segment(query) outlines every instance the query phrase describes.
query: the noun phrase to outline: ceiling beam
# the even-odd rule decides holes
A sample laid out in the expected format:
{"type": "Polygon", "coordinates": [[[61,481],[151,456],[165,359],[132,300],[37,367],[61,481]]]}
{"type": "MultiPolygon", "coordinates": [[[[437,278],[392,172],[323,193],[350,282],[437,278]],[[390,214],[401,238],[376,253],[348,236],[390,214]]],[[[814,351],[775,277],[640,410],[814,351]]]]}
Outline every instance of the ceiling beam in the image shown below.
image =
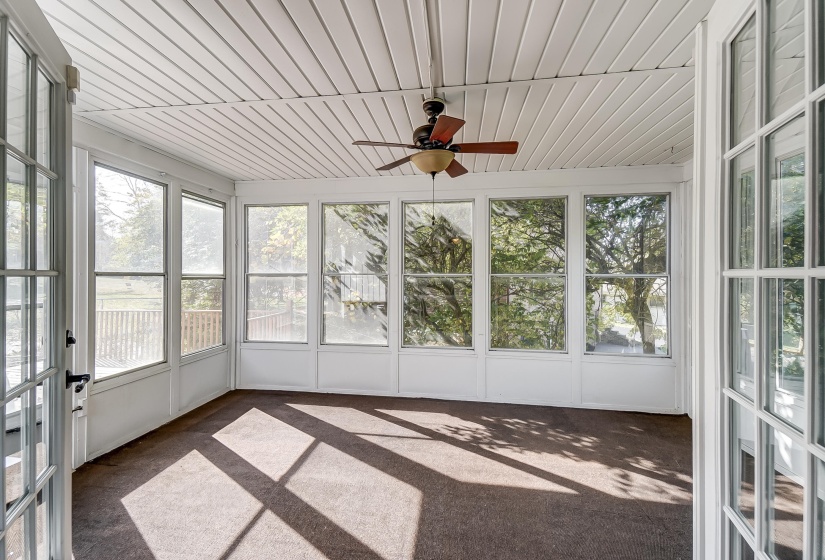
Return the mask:
{"type": "MultiPolygon", "coordinates": [[[[421,95],[422,99],[429,94],[429,88],[414,88],[416,89],[381,91],[305,97],[266,99],[217,103],[145,107],[119,109],[84,111],[75,111],[79,115],[91,115],[173,113],[199,109],[242,107],[280,106],[298,103],[309,104],[340,100],[364,99],[411,95],[421,95]]],[[[629,76],[675,75],[694,74],[694,66],[680,66],[682,67],[663,68],[563,77],[449,86],[444,86],[436,88],[436,94],[444,98],[449,102],[450,98],[460,93],[476,90],[491,90],[532,86],[546,84],[558,84],[568,82],[591,82],[614,78],[617,82],[629,76]]]]}

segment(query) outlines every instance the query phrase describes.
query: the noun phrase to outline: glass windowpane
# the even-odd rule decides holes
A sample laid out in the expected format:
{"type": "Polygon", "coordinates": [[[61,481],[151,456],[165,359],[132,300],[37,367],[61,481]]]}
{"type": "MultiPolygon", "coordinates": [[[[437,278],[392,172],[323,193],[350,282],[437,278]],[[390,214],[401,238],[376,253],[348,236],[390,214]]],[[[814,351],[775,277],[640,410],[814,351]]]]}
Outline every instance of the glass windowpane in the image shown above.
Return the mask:
{"type": "MultiPolygon", "coordinates": [[[[814,198],[816,206],[816,224],[815,231],[817,232],[816,241],[817,247],[816,266],[825,266],[825,100],[817,104],[817,111],[816,124],[818,132],[818,136],[815,157],[817,169],[815,173],[815,194],[814,198]]],[[[825,6],[823,6],[821,11],[825,12],[825,6]]],[[[825,56],[820,57],[825,61],[825,56]]]]}
{"type": "Polygon", "coordinates": [[[182,199],[182,271],[184,275],[213,275],[222,276],[224,272],[224,210],[222,206],[185,196],[182,199]]]}
{"type": "Polygon", "coordinates": [[[52,366],[52,332],[53,302],[52,279],[48,277],[38,277],[36,281],[36,298],[35,302],[36,308],[35,343],[36,371],[39,374],[52,366]]]}
{"type": "Polygon", "coordinates": [[[763,424],[766,431],[768,446],[768,518],[769,524],[767,552],[778,560],[802,560],[803,542],[803,502],[804,492],[802,482],[805,476],[805,466],[806,454],[804,448],[786,435],[773,429],[770,425],[763,424]]]}
{"type": "Polygon", "coordinates": [[[731,540],[731,547],[730,556],[731,560],[754,560],[755,556],[753,550],[744,538],[738,531],[735,526],[731,524],[730,528],[731,540]]]}
{"type": "Polygon", "coordinates": [[[731,128],[731,147],[735,146],[755,131],[756,124],[755,95],[756,73],[755,63],[756,57],[755,41],[756,43],[755,17],[752,17],[735,38],[731,46],[732,71],[731,128]]]}
{"type": "Polygon", "coordinates": [[[50,377],[37,385],[35,394],[36,402],[35,448],[36,476],[38,477],[46,470],[51,463],[49,444],[49,430],[52,419],[52,414],[48,391],[50,390],[55,377],[50,377]]]}
{"type": "Polygon", "coordinates": [[[27,268],[29,261],[28,257],[30,241],[29,236],[29,190],[27,186],[27,180],[26,166],[14,157],[7,156],[6,215],[6,265],[8,269],[20,269],[27,268]]]}
{"type": "Polygon", "coordinates": [[[816,329],[815,333],[814,362],[814,378],[816,385],[815,394],[818,401],[813,409],[820,412],[815,424],[815,429],[817,436],[817,442],[825,447],[825,279],[817,279],[814,285],[815,297],[814,324],[816,329]]]}
{"type": "Polygon", "coordinates": [[[389,208],[387,204],[336,204],[324,206],[324,273],[383,274],[387,272],[388,254],[388,219],[389,208]]]}
{"type": "Polygon", "coordinates": [[[165,356],[164,303],[164,278],[156,276],[119,276],[105,277],[97,276],[96,281],[95,339],[95,378],[99,379],[139,367],[163,361],[165,356]]]}
{"type": "Polygon", "coordinates": [[[754,280],[749,278],[730,279],[730,365],[731,385],[735,390],[751,399],[754,399],[756,326],[754,320],[754,280]]]}
{"type": "Polygon", "coordinates": [[[247,324],[247,340],[255,341],[307,342],[307,280],[305,276],[263,277],[249,276],[248,281],[247,324]]]}
{"type": "Polygon", "coordinates": [[[29,347],[30,341],[30,303],[29,282],[27,278],[6,277],[6,288],[5,381],[7,391],[28,380],[30,357],[29,347]]]}
{"type": "Polygon", "coordinates": [[[565,323],[565,279],[556,277],[528,277],[492,276],[491,281],[491,349],[518,349],[564,351],[566,342],[565,323]]]}
{"type": "Polygon", "coordinates": [[[8,39],[7,74],[8,79],[7,90],[7,123],[6,140],[12,145],[24,153],[29,153],[28,139],[29,135],[29,88],[30,84],[29,75],[29,57],[24,50],[10,33],[8,39]]]}
{"type": "Polygon", "coordinates": [[[42,72],[38,71],[37,82],[37,148],[36,157],[37,161],[46,167],[50,167],[51,163],[51,115],[52,93],[52,85],[42,72]]]}
{"type": "Polygon", "coordinates": [[[663,195],[586,197],[586,257],[587,273],[594,274],[666,274],[668,270],[668,197],[663,195]]]}
{"type": "Polygon", "coordinates": [[[49,536],[50,514],[50,505],[51,483],[47,483],[44,487],[38,494],[36,500],[36,525],[35,538],[36,556],[37,560],[47,560],[51,558],[50,540],[49,536]]]}
{"type": "Polygon", "coordinates": [[[5,540],[6,550],[6,560],[26,560],[29,558],[28,553],[28,549],[26,545],[26,533],[24,519],[26,515],[21,515],[11,524],[6,534],[5,540]]]}
{"type": "Polygon", "coordinates": [[[165,269],[165,225],[164,186],[138,177],[95,165],[95,270],[101,272],[145,272],[162,273],[165,269]]]}
{"type": "Polygon", "coordinates": [[[357,344],[388,345],[387,294],[387,277],[368,274],[336,274],[324,276],[323,325],[323,342],[327,344],[357,344]]]}
{"type": "Polygon", "coordinates": [[[25,474],[28,467],[28,454],[24,452],[25,443],[28,438],[29,423],[24,421],[25,411],[25,394],[13,399],[6,404],[4,410],[6,425],[6,431],[4,440],[5,466],[5,474],[4,478],[5,488],[6,511],[12,508],[23,496],[25,484],[25,474]]]}
{"type": "Polygon", "coordinates": [[[404,246],[404,269],[406,273],[457,274],[472,274],[472,202],[439,202],[434,205],[430,203],[405,203],[404,246]]]}
{"type": "Polygon", "coordinates": [[[781,114],[803,98],[805,93],[805,29],[804,12],[805,0],[767,0],[767,15],[769,31],[769,43],[767,67],[768,71],[767,85],[768,89],[767,103],[770,120],[781,114]]]}
{"type": "Polygon", "coordinates": [[[668,282],[666,278],[646,277],[628,277],[598,278],[588,277],[586,283],[586,351],[598,353],[668,355],[668,282]]]}
{"type": "Polygon", "coordinates": [[[779,129],[768,137],[768,174],[770,181],[765,196],[765,205],[768,222],[766,230],[766,267],[804,267],[805,245],[805,152],[805,128],[804,119],[800,117],[779,129]]]}
{"type": "Polygon", "coordinates": [[[765,337],[766,351],[765,357],[768,375],[767,382],[767,409],[778,417],[800,429],[805,425],[804,383],[806,367],[804,353],[804,280],[764,279],[763,289],[765,337]]]}
{"type": "Polygon", "coordinates": [[[51,181],[43,175],[37,174],[35,214],[36,242],[36,266],[37,270],[48,270],[52,268],[51,257],[51,215],[52,211],[51,190],[51,181]]]}
{"type": "Polygon", "coordinates": [[[731,489],[731,508],[742,516],[753,529],[754,525],[755,495],[755,465],[756,445],[754,416],[753,412],[731,400],[731,446],[729,458],[731,489]]]}
{"type": "Polygon", "coordinates": [[[181,304],[182,308],[181,323],[181,354],[185,355],[218,346],[223,344],[223,295],[224,279],[182,279],[181,284],[181,304]]]}
{"type": "Polygon", "coordinates": [[[733,159],[730,192],[731,197],[730,201],[731,211],[730,219],[731,251],[731,268],[738,269],[754,268],[755,232],[755,204],[756,200],[755,177],[755,150],[751,148],[733,159]]]}
{"type": "Polygon", "coordinates": [[[563,274],[565,270],[565,238],[566,218],[564,198],[542,198],[536,199],[496,200],[491,202],[490,244],[491,254],[491,273],[496,274],[543,274],[552,273],[563,274]]]}
{"type": "Polygon", "coordinates": [[[247,207],[247,265],[249,273],[305,273],[307,269],[307,206],[303,205],[247,207]]]}
{"type": "Polygon", "coordinates": [[[472,347],[472,276],[458,277],[430,276],[426,277],[404,277],[403,316],[404,326],[403,345],[411,346],[472,347]]]}

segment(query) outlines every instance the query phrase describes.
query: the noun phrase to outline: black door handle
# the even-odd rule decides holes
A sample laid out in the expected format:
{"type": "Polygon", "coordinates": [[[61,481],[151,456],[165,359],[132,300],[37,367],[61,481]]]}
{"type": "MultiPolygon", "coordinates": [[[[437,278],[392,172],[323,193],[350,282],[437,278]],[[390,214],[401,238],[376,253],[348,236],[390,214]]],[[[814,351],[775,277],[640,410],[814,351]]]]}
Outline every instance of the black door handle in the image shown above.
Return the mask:
{"type": "Polygon", "coordinates": [[[69,388],[72,384],[77,383],[74,389],[75,393],[80,393],[91,378],[90,374],[77,374],[79,375],[72,374],[71,370],[67,370],[66,373],[67,374],[66,381],[66,387],[69,388]]]}

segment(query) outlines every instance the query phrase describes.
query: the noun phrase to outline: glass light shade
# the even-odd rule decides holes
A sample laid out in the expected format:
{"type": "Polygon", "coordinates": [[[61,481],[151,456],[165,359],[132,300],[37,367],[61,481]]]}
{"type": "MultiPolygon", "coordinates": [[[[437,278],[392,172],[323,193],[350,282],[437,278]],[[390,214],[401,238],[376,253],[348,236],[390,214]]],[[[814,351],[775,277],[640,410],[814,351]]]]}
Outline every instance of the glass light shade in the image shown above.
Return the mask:
{"type": "Polygon", "coordinates": [[[432,149],[419,152],[411,156],[411,160],[423,173],[438,173],[445,170],[453,160],[455,155],[452,151],[444,149],[432,149]]]}

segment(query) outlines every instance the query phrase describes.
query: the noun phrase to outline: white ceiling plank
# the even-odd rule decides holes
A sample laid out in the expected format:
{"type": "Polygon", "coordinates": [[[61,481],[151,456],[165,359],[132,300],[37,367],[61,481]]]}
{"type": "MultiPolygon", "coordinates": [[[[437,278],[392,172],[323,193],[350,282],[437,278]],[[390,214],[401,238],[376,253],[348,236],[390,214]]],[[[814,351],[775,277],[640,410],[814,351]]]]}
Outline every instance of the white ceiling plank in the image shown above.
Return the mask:
{"type": "MultiPolygon", "coordinates": [[[[444,114],[467,121],[465,111],[466,99],[464,91],[459,93],[451,94],[445,97],[446,104],[444,114]]],[[[454,142],[459,143],[464,140],[464,127],[462,127],[454,137],[454,142]]],[[[422,110],[420,124],[423,125],[426,121],[426,117],[422,110]]]]}
{"type": "Polygon", "coordinates": [[[673,22],[677,15],[685,5],[685,1],[659,0],[646,16],[639,26],[635,28],[632,36],[624,45],[608,68],[610,72],[616,71],[629,70],[635,67],[640,59],[653,43],[661,36],[663,29],[673,22]]]}
{"type": "Polygon", "coordinates": [[[467,39],[469,0],[451,0],[447,2],[438,2],[436,14],[438,19],[438,27],[431,27],[431,33],[438,33],[441,58],[441,85],[462,85],[466,83],[467,39]]]}
{"type": "Polygon", "coordinates": [[[347,138],[349,143],[348,148],[353,152],[362,155],[367,161],[369,176],[378,175],[376,168],[383,166],[384,162],[378,154],[375,147],[365,146],[353,146],[352,142],[365,139],[367,135],[346,104],[341,100],[335,100],[311,107],[321,119],[335,119],[344,132],[338,134],[343,138],[347,138]]]}
{"type": "Polygon", "coordinates": [[[203,103],[213,103],[223,101],[204,85],[185,72],[138,36],[124,29],[100,10],[89,10],[82,16],[73,9],[58,0],[41,0],[45,3],[46,13],[50,21],[55,28],[65,34],[65,38],[73,40],[77,37],[93,38],[101,44],[101,48],[124,60],[129,64],[143,71],[157,82],[167,80],[179,84],[194,95],[203,103]],[[94,17],[93,21],[87,17],[94,17]]]}
{"type": "Polygon", "coordinates": [[[297,28],[290,15],[279,1],[269,0],[248,0],[250,5],[284,49],[294,61],[309,82],[312,88],[320,95],[332,95],[341,92],[337,89],[312,50],[307,40],[297,28]]]}
{"type": "Polygon", "coordinates": [[[359,92],[379,90],[377,83],[346,9],[340,0],[315,0],[315,4],[326,31],[330,36],[355,83],[359,92]]]}
{"type": "Polygon", "coordinates": [[[96,80],[91,80],[82,84],[85,91],[93,95],[98,99],[107,103],[113,108],[124,108],[135,107],[135,103],[140,103],[140,100],[130,95],[126,95],[130,99],[125,99],[119,95],[125,92],[117,86],[107,82],[102,82],[103,88],[98,84],[96,80]],[[113,91],[108,91],[110,87],[113,91]]]}
{"type": "Polygon", "coordinates": [[[654,165],[661,164],[673,158],[684,150],[687,142],[692,143],[693,133],[693,122],[692,124],[693,112],[689,116],[691,122],[686,123],[681,131],[673,136],[670,141],[671,147],[660,148],[655,150],[658,154],[652,153],[646,158],[639,160],[644,161],[644,165],[654,165]]]}
{"type": "Polygon", "coordinates": [[[550,98],[550,93],[553,87],[549,82],[542,84],[529,86],[524,104],[518,115],[511,138],[520,142],[517,154],[505,155],[499,164],[498,171],[508,171],[512,169],[517,156],[523,152],[526,148],[526,142],[531,136],[531,132],[538,123],[538,117],[545,104],[550,98]]]}
{"type": "MultiPolygon", "coordinates": [[[[374,0],[349,0],[345,5],[368,63],[380,91],[393,91],[399,89],[399,80],[387,40],[374,0]]],[[[404,27],[407,23],[406,16],[392,23],[394,32],[404,36],[404,27]]]]}
{"type": "Polygon", "coordinates": [[[487,82],[502,82],[511,81],[515,64],[525,29],[530,8],[531,0],[509,0],[503,2],[499,14],[488,78],[487,82]]]}
{"type": "Polygon", "coordinates": [[[691,34],[687,34],[682,40],[679,45],[675,47],[671,53],[663,60],[659,66],[661,68],[669,68],[689,65],[691,63],[693,51],[695,44],[695,37],[691,34]]]}
{"type": "Polygon", "coordinates": [[[580,31],[583,24],[593,5],[593,0],[579,0],[572,2],[563,2],[555,23],[552,33],[543,53],[535,74],[535,78],[554,77],[559,75],[560,69],[580,31]]]}
{"type": "MultiPolygon", "coordinates": [[[[410,138],[406,136],[402,138],[401,133],[396,127],[386,105],[386,100],[383,97],[364,103],[372,119],[380,130],[386,141],[391,142],[406,143],[410,138]]],[[[409,151],[401,148],[389,148],[393,158],[390,161],[401,159],[409,155],[409,151]]],[[[401,174],[409,174],[409,170],[405,168],[397,168],[401,174]]]]}
{"type": "Polygon", "coordinates": [[[103,111],[105,111],[104,115],[109,115],[111,110],[116,109],[116,107],[107,101],[98,97],[93,93],[84,88],[84,91],[80,93],[78,97],[87,99],[93,105],[101,107],[103,111]]]}
{"type": "MultiPolygon", "coordinates": [[[[498,129],[502,118],[505,99],[509,90],[500,89],[488,91],[487,93],[481,119],[479,131],[479,141],[484,142],[497,140],[496,135],[498,129]]],[[[474,172],[484,172],[488,165],[490,157],[488,154],[480,154],[476,156],[473,169],[474,172]]]]}
{"type": "Polygon", "coordinates": [[[613,24],[607,32],[588,63],[584,67],[583,74],[605,74],[621,49],[631,38],[634,32],[642,22],[657,2],[669,2],[673,0],[632,0],[624,3],[613,24]]]}
{"type": "Polygon", "coordinates": [[[689,0],[684,7],[669,23],[654,42],[650,45],[646,51],[631,67],[635,69],[659,67],[672,51],[678,47],[696,26],[696,22],[704,18],[712,6],[715,0],[689,0]]]}
{"type": "Polygon", "coordinates": [[[583,23],[580,31],[559,70],[558,75],[563,76],[576,76],[584,73],[585,67],[601,43],[611,26],[616,24],[616,16],[625,3],[615,0],[596,0],[586,19],[583,23]]]}
{"type": "Polygon", "coordinates": [[[397,75],[399,84],[401,89],[410,89],[422,87],[425,81],[420,77],[410,18],[420,16],[420,11],[413,15],[408,12],[406,2],[400,2],[396,0],[377,0],[376,4],[383,30],[391,56],[391,61],[397,75]]]}
{"type": "Polygon", "coordinates": [[[682,109],[677,113],[683,116],[676,122],[670,122],[669,126],[621,161],[620,165],[641,165],[648,164],[657,156],[670,153],[681,140],[686,136],[690,135],[693,122],[693,114],[692,107],[688,107],[686,115],[682,109]]]}
{"type": "Polygon", "coordinates": [[[563,0],[533,0],[528,13],[526,26],[522,35],[521,42],[512,73],[512,80],[525,80],[533,78],[537,75],[539,64],[551,38],[563,0]]]}
{"type": "MultiPolygon", "coordinates": [[[[403,143],[411,143],[413,130],[420,125],[412,121],[410,115],[404,102],[404,98],[399,96],[388,96],[383,98],[387,110],[393,123],[393,125],[398,134],[399,141],[403,143]]],[[[420,114],[419,124],[423,124],[425,115],[422,111],[420,114]]]]}
{"type": "MultiPolygon", "coordinates": [[[[342,101],[349,109],[351,113],[362,129],[365,136],[358,139],[380,142],[397,142],[387,135],[392,131],[380,128],[376,122],[367,106],[367,101],[360,99],[342,101]]],[[[386,147],[374,147],[375,150],[381,161],[382,166],[390,163],[405,156],[398,156],[397,153],[386,147]]],[[[397,168],[385,173],[392,175],[401,175],[402,171],[397,168]]]]}
{"type": "Polygon", "coordinates": [[[497,22],[502,5],[500,0],[470,0],[468,20],[466,75],[466,83],[477,84],[488,82],[490,73],[493,50],[496,39],[496,30],[497,22]]]}
{"type": "MultiPolygon", "coordinates": [[[[406,0],[404,5],[409,18],[411,35],[418,73],[420,77],[422,87],[428,88],[431,86],[429,74],[429,46],[429,38],[426,29],[425,23],[423,2],[428,0],[406,0]]],[[[433,76],[433,80],[436,85],[440,85],[440,83],[436,83],[439,79],[440,71],[435,65],[441,62],[434,60],[433,76]]],[[[437,28],[431,25],[432,30],[437,28]]],[[[434,33],[435,39],[438,35],[434,33]]],[[[434,16],[431,11],[431,16],[434,16]]]]}
{"type": "MultiPolygon", "coordinates": [[[[492,141],[509,141],[514,139],[514,132],[522,112],[526,105],[525,102],[530,89],[529,87],[520,86],[508,88],[506,97],[499,121],[499,126],[492,141]]],[[[505,156],[500,154],[490,155],[488,163],[486,167],[486,171],[491,172],[498,172],[505,156]]]]}
{"type": "MultiPolygon", "coordinates": [[[[479,142],[480,138],[480,130],[487,91],[482,90],[466,91],[465,100],[464,120],[467,122],[463,128],[463,138],[462,142],[479,142]]],[[[460,163],[469,170],[474,170],[478,157],[474,154],[459,154],[460,163]]]]}
{"type": "Polygon", "coordinates": [[[358,89],[329,35],[326,31],[314,8],[312,3],[305,0],[279,0],[309,45],[318,61],[339,93],[355,93],[358,89]]]}
{"type": "Polygon", "coordinates": [[[675,153],[671,154],[668,158],[658,163],[651,163],[651,165],[662,164],[675,164],[684,163],[692,159],[694,143],[692,133],[690,138],[682,142],[681,145],[676,147],[675,153]]]}

